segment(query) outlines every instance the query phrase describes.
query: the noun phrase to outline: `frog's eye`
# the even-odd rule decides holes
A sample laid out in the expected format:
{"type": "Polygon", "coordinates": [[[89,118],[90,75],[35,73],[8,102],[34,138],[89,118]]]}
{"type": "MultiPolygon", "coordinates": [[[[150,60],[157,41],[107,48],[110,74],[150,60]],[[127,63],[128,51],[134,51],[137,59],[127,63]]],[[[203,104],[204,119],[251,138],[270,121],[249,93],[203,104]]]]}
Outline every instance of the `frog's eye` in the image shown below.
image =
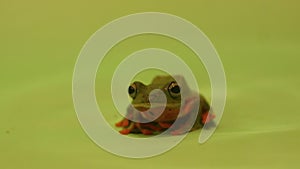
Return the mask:
{"type": "Polygon", "coordinates": [[[137,93],[137,91],[136,84],[134,83],[132,84],[128,87],[128,94],[131,96],[129,97],[135,98],[137,93]]]}
{"type": "Polygon", "coordinates": [[[173,82],[169,85],[168,90],[169,92],[172,97],[179,97],[180,95],[180,89],[179,85],[175,82],[173,82]]]}

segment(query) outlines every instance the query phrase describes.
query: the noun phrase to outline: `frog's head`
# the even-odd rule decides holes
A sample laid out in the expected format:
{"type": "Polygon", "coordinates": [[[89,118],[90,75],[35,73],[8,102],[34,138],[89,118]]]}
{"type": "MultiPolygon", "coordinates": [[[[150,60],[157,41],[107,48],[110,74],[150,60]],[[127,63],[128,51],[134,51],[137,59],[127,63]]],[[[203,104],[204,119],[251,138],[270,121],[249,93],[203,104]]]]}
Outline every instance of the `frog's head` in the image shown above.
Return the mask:
{"type": "Polygon", "coordinates": [[[151,94],[151,103],[155,103],[156,106],[159,107],[163,104],[164,104],[166,98],[166,107],[168,110],[172,110],[174,111],[179,109],[180,108],[181,100],[181,93],[185,91],[185,95],[191,92],[185,80],[182,76],[174,76],[175,78],[171,76],[156,76],[151,83],[152,84],[146,85],[141,82],[137,81],[136,81],[131,84],[128,89],[128,93],[132,99],[132,105],[137,109],[141,111],[145,111],[151,107],[151,105],[149,99],[150,93],[155,89],[159,89],[164,93],[165,97],[160,97],[160,95],[156,96],[155,94],[151,94]]]}

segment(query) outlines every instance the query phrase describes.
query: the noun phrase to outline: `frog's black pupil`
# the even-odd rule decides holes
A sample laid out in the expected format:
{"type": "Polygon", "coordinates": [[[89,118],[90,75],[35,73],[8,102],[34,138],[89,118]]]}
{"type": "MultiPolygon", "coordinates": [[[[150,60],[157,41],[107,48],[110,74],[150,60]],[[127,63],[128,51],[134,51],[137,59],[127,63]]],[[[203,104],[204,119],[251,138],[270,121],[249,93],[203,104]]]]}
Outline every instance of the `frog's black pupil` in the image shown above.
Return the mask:
{"type": "Polygon", "coordinates": [[[180,93],[180,88],[177,84],[177,86],[175,86],[171,88],[171,92],[175,93],[177,93],[175,94],[180,93]]]}
{"type": "Polygon", "coordinates": [[[134,87],[130,86],[128,89],[128,93],[131,94],[133,94],[135,91],[134,87]]]}

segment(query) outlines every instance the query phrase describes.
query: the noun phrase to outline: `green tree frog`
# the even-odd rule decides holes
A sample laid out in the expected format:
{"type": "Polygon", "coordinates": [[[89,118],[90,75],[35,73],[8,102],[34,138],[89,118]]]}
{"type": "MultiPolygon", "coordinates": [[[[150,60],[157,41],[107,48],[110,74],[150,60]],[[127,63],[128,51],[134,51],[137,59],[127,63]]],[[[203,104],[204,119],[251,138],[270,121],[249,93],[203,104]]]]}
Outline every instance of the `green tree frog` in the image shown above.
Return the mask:
{"type": "Polygon", "coordinates": [[[188,86],[183,76],[176,75],[175,77],[169,76],[156,76],[148,86],[138,81],[133,82],[128,88],[128,94],[132,99],[132,103],[128,107],[126,116],[120,122],[116,123],[116,127],[122,127],[121,134],[140,133],[147,135],[155,134],[166,130],[172,127],[171,134],[176,135],[181,134],[198,129],[204,126],[206,123],[214,125],[213,119],[216,118],[214,114],[210,113],[210,106],[203,96],[191,90],[188,86]],[[179,120],[179,125],[172,126],[176,120],[179,120]],[[159,89],[161,92],[154,93],[155,89],[159,89]],[[185,97],[181,97],[184,92],[185,97]],[[190,120],[193,116],[194,120],[190,120]],[[191,124],[190,125],[191,121],[195,123],[191,124]],[[180,83],[176,82],[180,80],[180,83]],[[161,96],[162,93],[165,96],[161,96]]]}

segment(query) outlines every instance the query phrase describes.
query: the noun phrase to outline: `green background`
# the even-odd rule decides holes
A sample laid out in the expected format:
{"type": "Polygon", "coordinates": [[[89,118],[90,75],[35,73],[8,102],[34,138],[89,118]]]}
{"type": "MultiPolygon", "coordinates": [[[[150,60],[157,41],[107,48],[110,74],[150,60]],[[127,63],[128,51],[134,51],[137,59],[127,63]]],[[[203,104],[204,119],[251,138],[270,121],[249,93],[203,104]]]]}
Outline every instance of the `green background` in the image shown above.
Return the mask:
{"type": "MultiPolygon", "coordinates": [[[[265,1],[210,1],[181,1],[177,0],[151,1],[130,0],[126,1],[32,1],[1,0],[0,5],[0,76],[0,168],[118,168],[253,168],[299,168],[300,116],[297,108],[300,100],[299,58],[300,36],[300,3],[296,1],[271,0],[265,1]],[[215,46],[224,65],[228,86],[226,108],[219,127],[209,141],[201,145],[197,143],[200,131],[192,132],[175,148],[161,155],[146,159],[129,159],[113,155],[101,149],[89,139],[82,129],[77,119],[72,100],[72,76],[77,57],[86,40],[99,28],[114,19],[130,14],[149,11],[165,12],[187,19],[200,28],[210,39],[215,46]]],[[[133,51],[147,47],[159,47],[170,50],[179,55],[191,66],[201,85],[203,93],[209,98],[210,86],[205,70],[193,61],[192,53],[179,43],[171,39],[154,36],[140,36],[126,40],[117,45],[106,57],[96,79],[96,88],[99,104],[112,124],[117,120],[117,112],[108,112],[113,111],[109,86],[105,79],[109,79],[117,64],[125,57],[133,51]]],[[[143,78],[149,83],[151,72],[143,78]]]]}

